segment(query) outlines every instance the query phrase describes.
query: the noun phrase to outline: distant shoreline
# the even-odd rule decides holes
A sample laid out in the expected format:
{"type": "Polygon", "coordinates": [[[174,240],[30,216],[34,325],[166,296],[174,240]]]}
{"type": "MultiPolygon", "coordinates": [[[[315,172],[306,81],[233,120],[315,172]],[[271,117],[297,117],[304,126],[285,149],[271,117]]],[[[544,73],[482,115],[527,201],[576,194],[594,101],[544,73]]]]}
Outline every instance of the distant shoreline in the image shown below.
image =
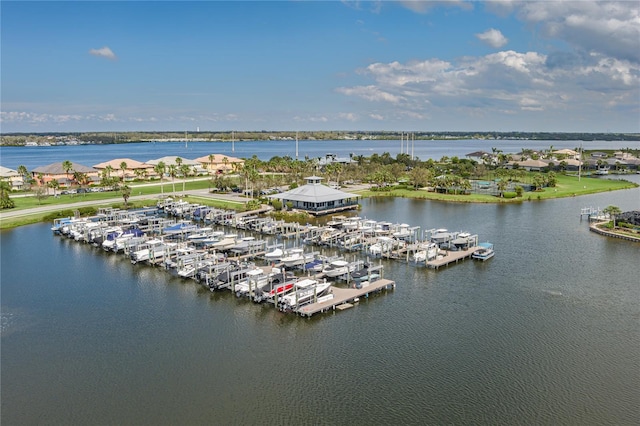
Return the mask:
{"type": "Polygon", "coordinates": [[[443,131],[439,132],[423,131],[406,132],[402,131],[336,131],[200,131],[196,132],[180,131],[145,132],[128,131],[122,132],[44,132],[40,133],[26,132],[0,133],[0,146],[27,146],[31,143],[52,145],[59,144],[115,144],[157,142],[223,142],[262,141],[266,142],[288,140],[321,141],[344,140],[362,141],[371,140],[399,140],[404,137],[413,140],[507,140],[568,142],[593,141],[616,142],[640,142],[640,133],[617,132],[613,133],[514,132],[471,131],[467,132],[443,131]]]}

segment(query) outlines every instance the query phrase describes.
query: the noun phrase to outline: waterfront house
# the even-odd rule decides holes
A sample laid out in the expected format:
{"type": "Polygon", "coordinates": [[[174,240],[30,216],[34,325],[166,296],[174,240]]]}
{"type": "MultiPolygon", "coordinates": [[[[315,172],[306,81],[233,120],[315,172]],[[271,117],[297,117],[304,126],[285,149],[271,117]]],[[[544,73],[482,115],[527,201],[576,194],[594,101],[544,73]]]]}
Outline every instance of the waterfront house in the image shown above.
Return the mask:
{"type": "Polygon", "coordinates": [[[206,172],[202,167],[201,163],[195,160],[189,159],[183,157],[175,156],[166,156],[161,158],[149,160],[145,163],[153,166],[151,167],[155,166],[161,162],[165,164],[166,168],[166,173],[168,173],[168,168],[172,165],[180,166],[176,163],[176,159],[179,158],[181,159],[181,165],[189,165],[192,170],[195,168],[197,176],[206,172]]]}
{"type": "Polygon", "coordinates": [[[0,180],[8,182],[11,186],[11,190],[21,190],[24,185],[23,177],[15,170],[0,166],[0,180]]]}
{"type": "Polygon", "coordinates": [[[207,170],[211,174],[217,174],[230,173],[243,167],[244,163],[242,159],[221,154],[211,154],[209,155],[200,157],[194,160],[201,164],[203,169],[207,170]]]}
{"type": "Polygon", "coordinates": [[[306,178],[307,184],[285,192],[269,196],[272,199],[280,199],[284,205],[291,204],[291,208],[304,211],[314,215],[319,215],[332,214],[336,212],[357,208],[359,196],[326,186],[321,183],[322,178],[317,176],[311,176],[306,178]]]}
{"type": "Polygon", "coordinates": [[[351,163],[356,163],[350,156],[349,158],[343,157],[339,157],[335,154],[328,153],[323,157],[318,157],[318,166],[323,167],[332,164],[338,164],[347,165],[351,163]]]}
{"type": "Polygon", "coordinates": [[[548,162],[541,160],[526,159],[521,161],[509,161],[505,167],[508,168],[513,168],[517,164],[519,168],[529,171],[541,171],[549,166],[548,162]]]}
{"type": "Polygon", "coordinates": [[[123,181],[129,181],[134,179],[140,175],[141,178],[156,174],[153,170],[153,165],[144,163],[128,158],[118,158],[92,166],[100,172],[102,172],[109,167],[111,167],[111,172],[112,176],[116,176],[122,178],[123,181]],[[126,167],[123,172],[122,166],[126,162],[126,167]]]}
{"type": "Polygon", "coordinates": [[[32,170],[32,175],[37,185],[46,185],[51,181],[56,180],[60,186],[68,188],[75,182],[73,178],[74,172],[84,173],[91,181],[95,182],[99,181],[99,172],[94,168],[77,163],[71,162],[71,167],[68,171],[64,169],[62,161],[44,166],[38,167],[32,170]],[[38,179],[41,174],[42,180],[38,179]]]}
{"type": "Polygon", "coordinates": [[[579,160],[580,156],[579,152],[569,149],[562,149],[554,151],[552,153],[556,158],[560,159],[569,158],[579,160]]]}

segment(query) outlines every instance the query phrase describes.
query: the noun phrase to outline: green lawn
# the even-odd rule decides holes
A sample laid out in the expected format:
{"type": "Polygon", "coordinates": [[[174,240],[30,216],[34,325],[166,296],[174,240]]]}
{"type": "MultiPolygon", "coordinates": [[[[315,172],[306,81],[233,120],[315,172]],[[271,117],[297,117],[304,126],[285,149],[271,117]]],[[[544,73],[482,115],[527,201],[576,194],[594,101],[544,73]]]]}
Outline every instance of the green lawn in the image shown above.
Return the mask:
{"type": "Polygon", "coordinates": [[[579,180],[576,176],[556,175],[557,183],[555,187],[544,188],[543,190],[534,192],[524,192],[521,198],[506,199],[488,195],[477,194],[461,195],[434,193],[425,190],[395,189],[388,191],[364,191],[358,193],[364,197],[371,197],[388,196],[458,202],[501,203],[516,203],[524,201],[540,200],[583,195],[589,194],[637,187],[638,185],[629,181],[583,177],[579,180]]]}
{"type": "MultiPolygon", "coordinates": [[[[62,195],[58,192],[58,196],[54,197],[52,191],[50,195],[45,197],[40,200],[35,196],[23,197],[11,197],[15,204],[14,210],[27,209],[40,206],[49,206],[86,201],[92,201],[103,200],[122,197],[120,191],[107,191],[103,192],[95,192],[78,194],[62,195]]],[[[163,190],[159,184],[154,186],[141,186],[141,184],[129,184],[131,191],[131,196],[147,195],[151,196],[170,193],[173,189],[171,183],[165,183],[163,190]]],[[[185,191],[200,189],[207,189],[209,184],[207,180],[195,181],[187,182],[185,186],[185,191]]],[[[182,183],[176,183],[176,193],[182,193],[182,183]]]]}

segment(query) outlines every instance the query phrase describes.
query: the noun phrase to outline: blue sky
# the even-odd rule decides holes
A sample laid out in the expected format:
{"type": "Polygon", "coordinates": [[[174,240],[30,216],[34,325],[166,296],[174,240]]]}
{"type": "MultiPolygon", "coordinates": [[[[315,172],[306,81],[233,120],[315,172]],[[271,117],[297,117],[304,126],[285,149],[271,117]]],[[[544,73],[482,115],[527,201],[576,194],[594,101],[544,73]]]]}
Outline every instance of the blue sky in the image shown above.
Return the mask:
{"type": "Polygon", "coordinates": [[[321,1],[79,2],[15,2],[1,1],[1,116],[2,132],[174,130],[179,131],[276,130],[533,131],[640,132],[640,6],[635,2],[544,1],[540,2],[321,1]]]}

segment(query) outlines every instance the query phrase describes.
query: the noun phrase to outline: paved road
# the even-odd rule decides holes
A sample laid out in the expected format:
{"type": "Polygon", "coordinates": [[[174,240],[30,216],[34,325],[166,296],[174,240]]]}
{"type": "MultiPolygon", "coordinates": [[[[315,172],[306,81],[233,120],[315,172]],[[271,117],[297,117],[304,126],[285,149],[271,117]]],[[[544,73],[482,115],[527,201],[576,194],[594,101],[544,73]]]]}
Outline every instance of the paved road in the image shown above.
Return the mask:
{"type": "MultiPolygon", "coordinates": [[[[51,205],[39,206],[28,209],[1,211],[0,214],[0,220],[41,213],[70,209],[95,205],[99,205],[115,203],[123,203],[122,196],[107,199],[82,201],[70,203],[51,205]]],[[[249,200],[236,194],[215,194],[209,193],[207,189],[197,190],[187,191],[188,195],[218,199],[229,201],[245,202],[249,200]]],[[[158,195],[133,195],[128,199],[131,201],[158,198],[158,195]]],[[[168,192],[164,195],[171,195],[168,192]]],[[[178,198],[178,193],[175,197],[178,198]]]]}
{"type": "MultiPolygon", "coordinates": [[[[35,214],[82,207],[115,203],[123,203],[122,196],[108,199],[94,200],[52,205],[40,206],[27,209],[4,211],[0,212],[0,220],[35,214]]],[[[186,191],[188,195],[245,203],[248,199],[236,193],[211,193],[206,189],[186,191]]],[[[128,199],[131,201],[146,199],[151,199],[159,197],[159,193],[155,195],[133,195],[128,199]]],[[[343,191],[348,192],[367,189],[370,185],[353,185],[342,189],[343,191]]],[[[144,184],[139,186],[156,186],[160,184],[144,184]]],[[[178,198],[181,192],[176,191],[175,197],[178,198]]],[[[132,193],[135,193],[136,186],[132,186],[132,193]]],[[[165,192],[164,195],[168,196],[172,193],[165,192]]]]}

